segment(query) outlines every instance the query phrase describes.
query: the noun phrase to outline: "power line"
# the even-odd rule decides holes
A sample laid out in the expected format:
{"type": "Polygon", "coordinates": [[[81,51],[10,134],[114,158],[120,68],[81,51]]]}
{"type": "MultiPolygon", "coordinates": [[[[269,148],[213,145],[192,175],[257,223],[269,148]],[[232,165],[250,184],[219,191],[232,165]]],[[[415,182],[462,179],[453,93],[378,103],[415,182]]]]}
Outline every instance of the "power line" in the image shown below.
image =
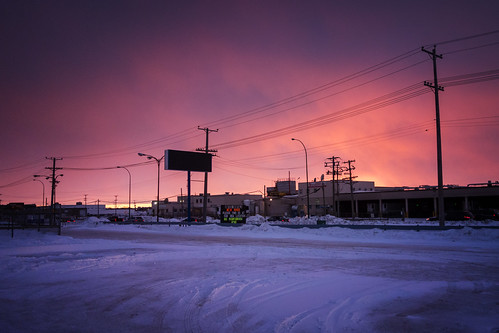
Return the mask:
{"type": "Polygon", "coordinates": [[[25,169],[30,169],[37,165],[40,165],[45,162],[45,159],[41,158],[38,159],[30,162],[29,162],[16,166],[13,167],[0,169],[0,173],[14,172],[25,169]]]}
{"type": "Polygon", "coordinates": [[[397,91],[345,109],[306,121],[298,123],[278,129],[255,135],[218,144],[214,146],[219,149],[225,148],[226,149],[248,144],[262,141],[300,131],[307,129],[325,125],[329,123],[349,118],[361,114],[365,113],[403,101],[427,93],[427,89],[419,88],[416,84],[397,91]]]}
{"type": "MultiPolygon", "coordinates": [[[[396,71],[330,95],[292,107],[287,108],[276,112],[275,109],[320,93],[339,85],[345,84],[353,80],[383,69],[389,66],[419,54],[419,48],[413,49],[369,67],[341,78],[277,101],[255,108],[241,112],[231,117],[227,117],[214,121],[206,123],[206,127],[218,125],[218,127],[223,127],[239,125],[283,112],[299,108],[333,96],[349,90],[354,89],[366,84],[400,71],[404,70],[421,63],[419,62],[396,71]],[[272,113],[265,115],[261,114],[270,111],[272,113]],[[256,119],[250,118],[260,114],[256,119]]],[[[195,128],[190,128],[170,135],[136,145],[121,149],[98,153],[83,155],[64,156],[64,158],[93,158],[113,156],[126,154],[134,150],[163,145],[169,142],[172,144],[196,138],[200,135],[195,135],[195,128]]],[[[428,45],[441,45],[455,43],[466,40],[474,39],[499,33],[499,30],[487,32],[435,43],[428,45]]],[[[495,43],[480,46],[482,47],[494,45],[495,43]]]]}
{"type": "MultiPolygon", "coordinates": [[[[118,167],[116,166],[111,166],[107,167],[103,167],[85,168],[68,167],[64,167],[64,170],[81,171],[93,171],[110,170],[114,170],[118,167]]],[[[129,168],[147,165],[151,164],[155,164],[157,162],[148,160],[148,161],[137,163],[125,165],[122,165],[122,167],[131,167],[129,168]]]]}
{"type": "MultiPolygon", "coordinates": [[[[354,138],[317,146],[313,146],[308,148],[310,155],[315,155],[328,152],[332,149],[341,150],[352,147],[369,145],[413,135],[420,133],[424,133],[431,130],[434,120],[430,120],[422,122],[371,135],[354,138]]],[[[287,156],[292,155],[299,155],[302,150],[293,150],[284,152],[246,157],[236,160],[227,159],[219,156],[220,163],[228,166],[242,168],[260,170],[289,170],[289,166],[284,168],[263,166],[242,162],[248,161],[266,164],[273,160],[281,160],[287,156]]],[[[499,126],[499,116],[486,116],[484,117],[475,117],[461,118],[442,121],[442,127],[454,127],[463,126],[467,127],[484,126],[499,126]]],[[[301,167],[291,167],[291,169],[297,169],[301,167]]]]}
{"type": "Polygon", "coordinates": [[[251,122],[282,113],[288,111],[304,107],[318,102],[341,94],[355,89],[374,82],[405,70],[421,64],[428,61],[427,59],[410,65],[403,68],[381,76],[375,78],[361,83],[356,85],[327,95],[292,106],[272,112],[272,113],[265,114],[258,117],[249,119],[231,124],[224,127],[235,126],[251,122]]]}
{"type": "MultiPolygon", "coordinates": [[[[241,119],[251,117],[252,115],[275,109],[280,106],[285,105],[324,91],[379,70],[403,60],[418,54],[418,50],[414,49],[369,67],[365,69],[328,83],[308,90],[303,92],[267,105],[253,109],[244,111],[234,116],[207,123],[206,127],[218,124],[229,124],[241,119]]],[[[74,155],[64,156],[65,159],[76,159],[105,157],[121,155],[138,149],[142,149],[146,147],[151,147],[158,144],[165,144],[168,140],[179,139],[171,144],[185,141],[199,136],[194,134],[194,129],[177,132],[171,135],[121,149],[97,153],[82,155],[74,155]]],[[[409,68],[420,63],[416,63],[407,67],[361,84],[321,98],[320,100],[354,89],[366,84],[409,68]]],[[[315,100],[289,109],[277,112],[278,113],[304,106],[319,101],[315,100]]],[[[244,121],[239,124],[241,124],[259,119],[262,117],[256,119],[244,121]]]]}
{"type": "Polygon", "coordinates": [[[30,176],[24,177],[20,179],[10,183],[4,185],[0,185],[0,188],[4,188],[16,186],[21,185],[25,183],[31,183],[33,178],[31,174],[30,176]]]}
{"type": "Polygon", "coordinates": [[[439,46],[458,42],[466,40],[474,39],[478,38],[495,34],[499,34],[499,30],[494,30],[492,31],[486,32],[468,36],[458,38],[450,40],[425,45],[425,47],[430,47],[434,45],[439,46]]]}
{"type": "MultiPolygon", "coordinates": [[[[393,130],[372,135],[349,139],[328,144],[310,147],[308,149],[312,156],[319,153],[331,151],[331,149],[340,150],[348,147],[361,146],[378,143],[384,141],[402,137],[426,132],[429,126],[433,124],[433,121],[425,121],[393,130]]],[[[292,151],[282,152],[275,154],[269,154],[249,157],[238,160],[228,160],[221,157],[219,158],[225,164],[243,168],[267,170],[288,170],[289,166],[285,168],[278,168],[260,167],[255,165],[239,162],[241,161],[250,160],[253,162],[260,161],[279,160],[287,156],[301,153],[301,150],[294,150],[292,151]]]]}
{"type": "Polygon", "coordinates": [[[476,50],[482,48],[497,45],[499,45],[499,40],[498,42],[494,42],[480,45],[459,49],[452,51],[444,52],[443,55],[447,55],[459,53],[472,50],[476,50]]]}
{"type": "MultiPolygon", "coordinates": [[[[370,67],[365,69],[328,83],[308,90],[266,105],[264,106],[249,110],[229,118],[231,119],[224,118],[208,123],[211,126],[217,125],[220,127],[221,124],[230,123],[242,118],[247,118],[253,115],[277,108],[277,107],[291,103],[332,88],[333,87],[343,84],[388,66],[412,56],[418,54],[419,50],[418,49],[414,49],[370,67]]],[[[414,66],[414,64],[404,68],[383,76],[381,78],[401,71],[414,66]]],[[[354,87],[358,87],[364,85],[365,83],[354,87]]],[[[375,80],[368,81],[368,83],[377,80],[376,78],[375,80]]],[[[326,97],[330,97],[337,94],[334,94],[326,97]]],[[[344,91],[351,90],[348,89],[344,91]]]]}
{"type": "MultiPolygon", "coordinates": [[[[329,123],[338,121],[386,107],[420,96],[430,91],[420,86],[420,82],[412,85],[396,91],[348,108],[303,122],[298,123],[278,129],[239,139],[234,140],[214,145],[218,149],[226,149],[266,140],[296,132],[316,127],[325,125],[329,123]]],[[[499,70],[490,70],[490,71],[474,73],[442,79],[441,82],[447,82],[449,86],[454,86],[499,79],[499,70]]]]}

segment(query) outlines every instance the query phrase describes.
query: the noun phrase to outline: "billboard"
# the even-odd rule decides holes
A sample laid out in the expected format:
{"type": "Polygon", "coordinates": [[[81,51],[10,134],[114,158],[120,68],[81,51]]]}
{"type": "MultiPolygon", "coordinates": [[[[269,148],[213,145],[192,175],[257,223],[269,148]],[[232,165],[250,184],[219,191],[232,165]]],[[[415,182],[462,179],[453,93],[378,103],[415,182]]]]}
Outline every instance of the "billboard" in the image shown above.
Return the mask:
{"type": "Polygon", "coordinates": [[[165,150],[165,170],[191,171],[206,172],[212,172],[212,155],[208,153],[203,153],[186,151],[172,150],[165,150]]]}

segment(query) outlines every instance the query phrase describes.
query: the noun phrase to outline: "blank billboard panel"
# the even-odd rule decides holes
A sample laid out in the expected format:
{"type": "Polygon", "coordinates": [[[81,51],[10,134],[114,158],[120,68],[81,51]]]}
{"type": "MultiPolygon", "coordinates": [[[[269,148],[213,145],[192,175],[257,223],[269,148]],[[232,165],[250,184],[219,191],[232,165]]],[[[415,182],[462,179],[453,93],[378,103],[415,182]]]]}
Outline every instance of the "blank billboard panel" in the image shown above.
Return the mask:
{"type": "Polygon", "coordinates": [[[208,153],[203,153],[186,151],[170,150],[165,150],[165,170],[193,171],[204,172],[212,172],[212,155],[208,153]]]}

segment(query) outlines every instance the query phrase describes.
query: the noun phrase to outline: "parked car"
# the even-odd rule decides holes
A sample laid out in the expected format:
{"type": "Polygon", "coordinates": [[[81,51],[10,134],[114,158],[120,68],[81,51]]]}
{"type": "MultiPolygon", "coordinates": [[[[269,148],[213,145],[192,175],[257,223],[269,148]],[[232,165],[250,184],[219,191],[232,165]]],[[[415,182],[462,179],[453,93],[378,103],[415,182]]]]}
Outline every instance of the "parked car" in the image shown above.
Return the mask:
{"type": "Polygon", "coordinates": [[[497,211],[493,209],[479,209],[481,210],[474,211],[475,219],[478,220],[482,221],[485,220],[499,220],[499,215],[497,211]]]}
{"type": "Polygon", "coordinates": [[[289,218],[280,216],[272,216],[268,218],[267,219],[268,222],[273,222],[277,221],[282,222],[289,222],[289,218]]]}
{"type": "MultiPolygon", "coordinates": [[[[449,212],[445,212],[445,220],[450,221],[460,221],[475,220],[474,216],[471,212],[467,211],[447,211],[449,212]]],[[[440,219],[436,216],[433,216],[426,219],[428,221],[437,221],[440,219]]]]}
{"type": "Polygon", "coordinates": [[[122,222],[125,220],[121,217],[115,216],[112,216],[108,217],[108,220],[111,222],[122,222]]]}

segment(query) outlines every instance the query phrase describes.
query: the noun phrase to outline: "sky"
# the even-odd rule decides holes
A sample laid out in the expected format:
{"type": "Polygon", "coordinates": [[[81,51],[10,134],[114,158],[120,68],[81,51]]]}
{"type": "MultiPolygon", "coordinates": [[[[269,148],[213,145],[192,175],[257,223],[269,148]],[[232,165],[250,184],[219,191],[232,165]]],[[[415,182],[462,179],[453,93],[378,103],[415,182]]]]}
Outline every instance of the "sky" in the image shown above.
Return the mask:
{"type": "MultiPolygon", "coordinates": [[[[441,118],[444,184],[468,184],[499,180],[498,128],[499,4],[495,1],[400,1],[238,1],[1,1],[0,6],[1,65],[0,88],[0,156],[0,203],[19,202],[42,204],[43,186],[50,202],[50,183],[42,176],[33,181],[33,175],[48,175],[52,157],[59,158],[57,201],[65,205],[80,202],[127,205],[129,174],[116,166],[125,166],[131,174],[132,199],[139,207],[157,198],[157,164],[137,155],[141,152],[161,159],[166,149],[193,151],[206,145],[205,127],[218,132],[209,132],[209,149],[217,150],[208,182],[208,193],[261,193],[278,179],[291,177],[301,183],[306,179],[305,151],[297,139],[306,147],[310,179],[330,178],[324,165],[326,159],[337,155],[343,162],[354,160],[356,179],[373,181],[380,186],[437,185],[435,102],[433,91],[422,82],[434,82],[431,56],[420,49],[436,49],[438,81],[445,89],[439,93],[441,118]]],[[[177,196],[187,192],[187,172],[166,170],[160,165],[160,197],[175,201],[177,196]]],[[[203,193],[203,173],[192,173],[192,194],[203,193]]]]}

